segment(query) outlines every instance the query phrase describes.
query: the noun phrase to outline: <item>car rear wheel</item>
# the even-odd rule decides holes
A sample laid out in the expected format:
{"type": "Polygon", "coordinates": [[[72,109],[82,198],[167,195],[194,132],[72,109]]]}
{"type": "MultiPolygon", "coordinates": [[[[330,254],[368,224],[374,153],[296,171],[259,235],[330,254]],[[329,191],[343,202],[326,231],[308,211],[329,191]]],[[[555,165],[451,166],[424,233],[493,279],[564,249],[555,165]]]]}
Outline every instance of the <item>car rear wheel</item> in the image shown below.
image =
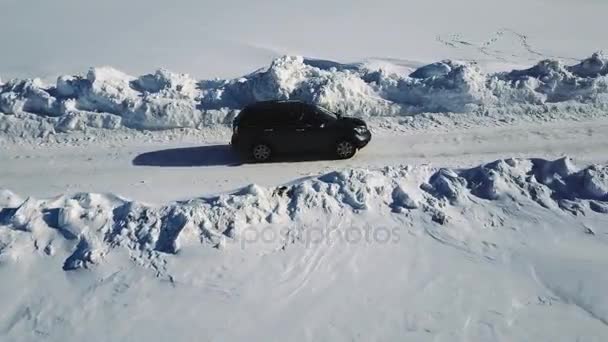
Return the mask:
{"type": "Polygon", "coordinates": [[[255,144],[252,149],[252,156],[254,161],[259,162],[264,162],[270,160],[272,153],[272,149],[266,144],[261,143],[259,144],[255,144]]]}
{"type": "Polygon", "coordinates": [[[357,150],[355,146],[351,141],[345,140],[340,140],[336,145],[335,152],[336,156],[341,159],[348,159],[354,156],[357,150]]]}

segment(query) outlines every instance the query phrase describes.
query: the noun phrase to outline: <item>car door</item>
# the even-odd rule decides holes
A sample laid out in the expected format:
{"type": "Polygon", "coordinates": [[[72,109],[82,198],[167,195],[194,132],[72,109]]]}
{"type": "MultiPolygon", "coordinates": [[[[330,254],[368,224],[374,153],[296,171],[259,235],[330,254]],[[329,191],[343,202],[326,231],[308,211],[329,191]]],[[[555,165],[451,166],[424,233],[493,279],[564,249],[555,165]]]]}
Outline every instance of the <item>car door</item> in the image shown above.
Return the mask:
{"type": "Polygon", "coordinates": [[[271,148],[277,152],[281,152],[282,148],[280,143],[283,133],[279,128],[279,124],[277,121],[277,109],[271,104],[266,104],[264,105],[259,105],[255,108],[255,112],[250,121],[248,132],[249,134],[248,139],[252,144],[259,143],[264,143],[270,145],[271,148]]]}
{"type": "Polygon", "coordinates": [[[297,130],[300,142],[305,147],[306,151],[313,152],[326,150],[333,145],[335,138],[334,126],[329,118],[318,111],[314,106],[306,105],[302,105],[302,117],[297,130]]]}
{"type": "Polygon", "coordinates": [[[284,103],[278,103],[274,108],[272,112],[270,122],[267,126],[265,134],[272,139],[271,143],[274,149],[280,152],[300,152],[305,150],[305,146],[302,145],[303,137],[300,133],[304,133],[302,122],[302,107],[297,103],[286,102],[284,103]]]}

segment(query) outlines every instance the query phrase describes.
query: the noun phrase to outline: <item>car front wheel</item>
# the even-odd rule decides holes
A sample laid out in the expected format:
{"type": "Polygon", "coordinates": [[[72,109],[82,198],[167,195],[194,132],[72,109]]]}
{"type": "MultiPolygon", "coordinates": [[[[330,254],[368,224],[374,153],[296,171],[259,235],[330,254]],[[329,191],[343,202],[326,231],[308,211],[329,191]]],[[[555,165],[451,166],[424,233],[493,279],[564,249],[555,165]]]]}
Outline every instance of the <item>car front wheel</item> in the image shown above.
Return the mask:
{"type": "Polygon", "coordinates": [[[341,159],[348,159],[354,156],[357,150],[354,144],[351,142],[347,140],[340,140],[336,145],[335,152],[337,157],[341,159]]]}
{"type": "Polygon", "coordinates": [[[270,160],[272,153],[271,147],[265,144],[261,143],[259,144],[255,144],[252,149],[252,156],[255,162],[264,162],[270,160]]]}

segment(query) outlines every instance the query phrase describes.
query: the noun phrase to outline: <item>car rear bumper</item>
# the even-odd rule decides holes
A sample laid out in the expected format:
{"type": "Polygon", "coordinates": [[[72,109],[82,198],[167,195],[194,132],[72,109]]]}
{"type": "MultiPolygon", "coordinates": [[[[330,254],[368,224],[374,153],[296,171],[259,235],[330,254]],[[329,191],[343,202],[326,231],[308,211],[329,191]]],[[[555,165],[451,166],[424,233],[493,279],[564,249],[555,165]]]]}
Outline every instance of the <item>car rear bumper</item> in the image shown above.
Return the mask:
{"type": "Polygon", "coordinates": [[[232,148],[238,148],[240,144],[240,140],[238,135],[237,134],[233,134],[231,138],[231,140],[230,144],[232,148]]]}
{"type": "Polygon", "coordinates": [[[233,135],[230,142],[230,146],[232,150],[240,153],[242,147],[238,138],[238,136],[234,135],[233,135]]]}
{"type": "Polygon", "coordinates": [[[238,135],[233,134],[230,143],[230,147],[235,151],[242,154],[243,153],[245,152],[245,148],[244,143],[242,137],[238,137],[240,136],[238,135]]]}

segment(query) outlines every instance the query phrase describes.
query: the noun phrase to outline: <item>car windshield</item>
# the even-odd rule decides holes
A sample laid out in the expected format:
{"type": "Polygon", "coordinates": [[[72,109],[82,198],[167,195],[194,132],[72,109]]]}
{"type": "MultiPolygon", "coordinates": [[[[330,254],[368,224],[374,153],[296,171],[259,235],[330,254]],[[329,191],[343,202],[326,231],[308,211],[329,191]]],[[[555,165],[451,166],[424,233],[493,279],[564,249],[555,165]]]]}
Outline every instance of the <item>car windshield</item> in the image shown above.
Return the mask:
{"type": "Polygon", "coordinates": [[[338,119],[340,115],[336,113],[332,112],[325,108],[321,107],[316,107],[317,111],[317,114],[326,119],[326,120],[330,120],[332,121],[338,119]]]}

